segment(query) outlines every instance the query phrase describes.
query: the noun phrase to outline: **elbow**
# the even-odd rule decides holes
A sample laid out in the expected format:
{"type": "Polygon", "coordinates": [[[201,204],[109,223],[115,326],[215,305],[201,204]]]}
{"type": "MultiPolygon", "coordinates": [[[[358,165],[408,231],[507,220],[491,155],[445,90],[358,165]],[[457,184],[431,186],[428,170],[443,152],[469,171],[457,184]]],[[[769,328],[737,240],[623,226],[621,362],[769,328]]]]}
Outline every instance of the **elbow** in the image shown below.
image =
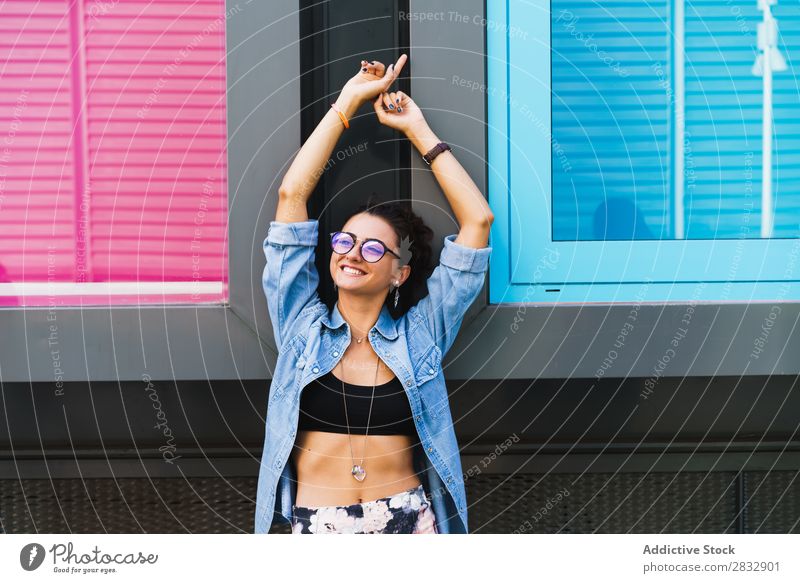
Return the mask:
{"type": "Polygon", "coordinates": [[[490,211],[488,211],[481,216],[480,220],[477,221],[476,226],[489,230],[494,220],[494,214],[490,211]]]}
{"type": "Polygon", "coordinates": [[[279,198],[283,199],[287,199],[292,198],[293,193],[297,191],[286,184],[282,183],[279,188],[278,191],[279,198]]]}
{"type": "Polygon", "coordinates": [[[490,212],[483,214],[480,216],[461,225],[460,228],[478,232],[488,232],[491,230],[491,226],[494,220],[494,215],[490,212]]]}
{"type": "Polygon", "coordinates": [[[288,179],[284,178],[281,183],[278,189],[279,197],[286,199],[296,198],[304,192],[304,187],[303,183],[296,180],[288,179]]]}

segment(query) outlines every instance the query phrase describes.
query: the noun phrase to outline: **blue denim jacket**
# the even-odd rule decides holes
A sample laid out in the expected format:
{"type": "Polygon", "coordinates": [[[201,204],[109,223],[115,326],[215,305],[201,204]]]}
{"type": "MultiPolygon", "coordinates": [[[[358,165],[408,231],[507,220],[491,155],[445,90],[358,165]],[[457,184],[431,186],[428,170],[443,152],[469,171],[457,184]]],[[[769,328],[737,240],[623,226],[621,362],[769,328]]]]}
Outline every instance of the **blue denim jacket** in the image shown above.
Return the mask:
{"type": "MultiPolygon", "coordinates": [[[[466,496],[459,453],[441,363],[454,341],[466,311],[482,289],[492,247],[477,249],[454,243],[455,235],[447,235],[439,263],[427,281],[429,294],[398,320],[393,320],[385,304],[368,337],[373,349],[402,382],[407,394],[420,440],[413,453],[414,467],[431,499],[439,533],[466,533],[468,529],[466,496]]],[[[351,340],[350,330],[335,304],[330,312],[317,294],[319,278],[314,261],[318,235],[318,220],[311,220],[291,223],[271,222],[264,246],[266,261],[263,282],[275,339],[279,352],[269,392],[265,436],[258,483],[255,525],[255,533],[267,533],[273,521],[291,522],[297,482],[294,465],[289,459],[297,432],[301,390],[311,382],[331,371],[343,355],[351,340]]]]}

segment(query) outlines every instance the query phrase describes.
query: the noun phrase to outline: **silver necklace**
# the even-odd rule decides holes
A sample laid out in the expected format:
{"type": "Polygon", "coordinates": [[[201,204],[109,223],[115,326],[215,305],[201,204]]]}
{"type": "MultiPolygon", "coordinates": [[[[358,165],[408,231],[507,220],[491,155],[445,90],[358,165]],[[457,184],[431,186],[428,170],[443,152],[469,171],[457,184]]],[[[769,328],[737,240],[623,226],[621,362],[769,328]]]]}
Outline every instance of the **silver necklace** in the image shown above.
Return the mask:
{"type": "Polygon", "coordinates": [[[352,476],[359,482],[363,481],[366,476],[366,471],[363,467],[364,457],[366,450],[368,429],[371,416],[371,412],[380,360],[379,355],[377,358],[375,376],[373,385],[367,424],[365,433],[363,450],[359,465],[355,463],[355,459],[353,455],[352,444],[349,425],[349,418],[347,412],[347,408],[344,381],[343,382],[344,375],[343,364],[344,358],[341,359],[342,367],[342,391],[347,427],[350,449],[352,466],[351,471],[352,476]]]}

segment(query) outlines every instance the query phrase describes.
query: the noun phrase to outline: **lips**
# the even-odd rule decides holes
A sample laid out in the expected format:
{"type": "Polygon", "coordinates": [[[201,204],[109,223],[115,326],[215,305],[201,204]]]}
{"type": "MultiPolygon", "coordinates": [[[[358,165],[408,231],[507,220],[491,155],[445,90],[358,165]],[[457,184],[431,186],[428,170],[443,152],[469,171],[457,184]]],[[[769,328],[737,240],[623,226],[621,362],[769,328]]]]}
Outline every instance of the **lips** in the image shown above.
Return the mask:
{"type": "Polygon", "coordinates": [[[349,265],[342,265],[339,269],[346,274],[353,277],[360,277],[367,274],[364,271],[349,265]]]}

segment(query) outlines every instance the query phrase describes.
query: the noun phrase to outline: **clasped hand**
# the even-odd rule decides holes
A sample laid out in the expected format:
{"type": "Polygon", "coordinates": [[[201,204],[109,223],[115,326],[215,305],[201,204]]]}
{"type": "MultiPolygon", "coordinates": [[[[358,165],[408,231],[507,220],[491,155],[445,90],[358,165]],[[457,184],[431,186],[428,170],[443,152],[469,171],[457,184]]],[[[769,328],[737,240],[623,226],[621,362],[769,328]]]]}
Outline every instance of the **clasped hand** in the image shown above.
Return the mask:
{"type": "Polygon", "coordinates": [[[344,98],[353,100],[358,108],[367,101],[372,101],[378,119],[382,124],[407,134],[413,128],[426,123],[422,112],[410,96],[402,91],[388,91],[399,75],[407,61],[407,56],[404,52],[399,58],[397,62],[386,67],[382,62],[376,60],[370,61],[361,60],[361,69],[344,85],[341,94],[344,98]]]}

